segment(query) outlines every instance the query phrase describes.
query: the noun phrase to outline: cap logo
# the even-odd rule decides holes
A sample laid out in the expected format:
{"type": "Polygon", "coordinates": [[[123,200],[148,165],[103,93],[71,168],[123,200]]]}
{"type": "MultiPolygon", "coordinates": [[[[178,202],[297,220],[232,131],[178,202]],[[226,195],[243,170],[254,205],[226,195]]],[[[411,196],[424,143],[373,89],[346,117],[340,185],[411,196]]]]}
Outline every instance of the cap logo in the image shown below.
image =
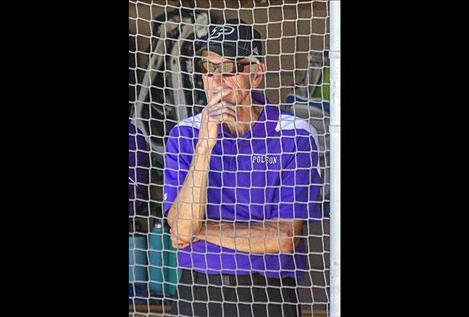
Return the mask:
{"type": "Polygon", "coordinates": [[[224,34],[225,36],[231,34],[235,31],[234,27],[228,26],[217,26],[219,27],[215,27],[210,33],[208,40],[211,40],[219,38],[220,36],[224,34]]]}

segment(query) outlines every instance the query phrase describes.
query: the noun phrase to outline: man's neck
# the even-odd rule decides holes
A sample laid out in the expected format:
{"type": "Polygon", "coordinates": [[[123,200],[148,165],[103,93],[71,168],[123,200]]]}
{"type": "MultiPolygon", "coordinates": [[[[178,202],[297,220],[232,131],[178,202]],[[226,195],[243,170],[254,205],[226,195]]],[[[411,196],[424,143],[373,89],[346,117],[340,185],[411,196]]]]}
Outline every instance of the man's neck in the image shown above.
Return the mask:
{"type": "Polygon", "coordinates": [[[228,122],[224,124],[226,128],[230,131],[230,133],[236,136],[242,136],[247,133],[250,129],[258,120],[263,108],[261,105],[257,104],[238,106],[236,111],[237,113],[237,121],[232,123],[228,122]]]}

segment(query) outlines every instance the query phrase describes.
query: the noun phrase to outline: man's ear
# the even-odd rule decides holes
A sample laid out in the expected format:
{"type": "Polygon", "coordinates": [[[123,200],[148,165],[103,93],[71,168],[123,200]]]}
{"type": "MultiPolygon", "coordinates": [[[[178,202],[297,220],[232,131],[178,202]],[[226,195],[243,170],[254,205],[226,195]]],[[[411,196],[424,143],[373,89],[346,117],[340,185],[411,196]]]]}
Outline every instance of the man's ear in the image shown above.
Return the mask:
{"type": "Polygon", "coordinates": [[[261,63],[260,62],[257,66],[257,71],[254,75],[252,83],[252,88],[256,88],[261,84],[263,79],[264,79],[265,69],[265,64],[261,63]]]}

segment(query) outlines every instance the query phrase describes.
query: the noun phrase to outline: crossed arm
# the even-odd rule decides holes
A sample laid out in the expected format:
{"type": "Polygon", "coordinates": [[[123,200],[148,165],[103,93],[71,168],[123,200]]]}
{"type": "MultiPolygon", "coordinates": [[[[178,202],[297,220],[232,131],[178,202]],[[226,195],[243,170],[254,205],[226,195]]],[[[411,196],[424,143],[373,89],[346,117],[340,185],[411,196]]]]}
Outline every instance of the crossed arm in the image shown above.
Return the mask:
{"type": "MultiPolygon", "coordinates": [[[[241,222],[222,222],[208,221],[204,222],[199,233],[195,234],[192,241],[204,240],[220,246],[244,252],[255,253],[292,253],[296,245],[299,241],[303,224],[303,220],[287,219],[274,219],[268,221],[251,223],[241,222]]],[[[180,243],[177,233],[171,230],[171,239],[175,248],[182,248],[187,247],[190,243],[180,243]]]]}
{"type": "Polygon", "coordinates": [[[206,194],[210,156],[204,151],[196,150],[191,165],[182,187],[176,199],[168,213],[168,219],[173,247],[178,248],[186,248],[190,243],[200,240],[205,240],[214,244],[244,252],[255,253],[292,253],[300,238],[303,224],[303,220],[287,219],[274,219],[262,222],[228,222],[206,221],[206,194]]]}

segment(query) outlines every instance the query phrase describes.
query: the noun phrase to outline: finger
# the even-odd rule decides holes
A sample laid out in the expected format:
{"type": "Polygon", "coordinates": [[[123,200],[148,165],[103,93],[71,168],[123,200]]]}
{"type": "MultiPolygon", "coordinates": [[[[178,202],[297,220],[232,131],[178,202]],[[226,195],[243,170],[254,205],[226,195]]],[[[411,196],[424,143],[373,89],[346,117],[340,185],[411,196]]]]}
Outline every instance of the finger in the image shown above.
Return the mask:
{"type": "Polygon", "coordinates": [[[177,243],[175,244],[179,244],[180,243],[178,237],[179,236],[177,236],[173,234],[172,234],[170,238],[172,242],[177,243]]]}
{"type": "Polygon", "coordinates": [[[176,246],[178,246],[186,243],[182,242],[181,243],[177,237],[173,235],[172,237],[171,235],[171,239],[170,237],[173,247],[176,246]]]}
{"type": "Polygon", "coordinates": [[[180,243],[176,240],[172,240],[172,247],[177,249],[182,248],[188,247],[189,243],[180,243]]]}
{"type": "Polygon", "coordinates": [[[236,113],[236,106],[232,104],[224,102],[220,102],[220,103],[214,105],[207,108],[208,113],[209,115],[213,113],[224,109],[230,112],[235,113],[236,113]]]}
{"type": "Polygon", "coordinates": [[[221,109],[225,109],[225,108],[230,110],[234,112],[236,112],[236,106],[230,103],[225,102],[221,102],[210,106],[206,108],[209,113],[213,111],[215,111],[221,109]]]}
{"type": "Polygon", "coordinates": [[[222,90],[222,92],[220,93],[209,94],[209,101],[207,105],[207,106],[211,106],[219,102],[225,97],[233,91],[229,90],[222,90]]]}
{"type": "Polygon", "coordinates": [[[218,122],[216,123],[236,121],[236,116],[231,114],[223,113],[222,114],[215,116],[211,116],[209,119],[210,122],[218,122]]]}
{"type": "Polygon", "coordinates": [[[232,92],[232,89],[228,88],[217,88],[213,89],[209,89],[207,92],[208,94],[208,98],[211,100],[217,98],[220,100],[224,97],[232,92]]]}
{"type": "Polygon", "coordinates": [[[232,109],[226,108],[216,108],[218,109],[214,109],[209,112],[209,118],[214,117],[220,116],[224,114],[231,115],[231,116],[236,117],[236,111],[232,109]]]}

